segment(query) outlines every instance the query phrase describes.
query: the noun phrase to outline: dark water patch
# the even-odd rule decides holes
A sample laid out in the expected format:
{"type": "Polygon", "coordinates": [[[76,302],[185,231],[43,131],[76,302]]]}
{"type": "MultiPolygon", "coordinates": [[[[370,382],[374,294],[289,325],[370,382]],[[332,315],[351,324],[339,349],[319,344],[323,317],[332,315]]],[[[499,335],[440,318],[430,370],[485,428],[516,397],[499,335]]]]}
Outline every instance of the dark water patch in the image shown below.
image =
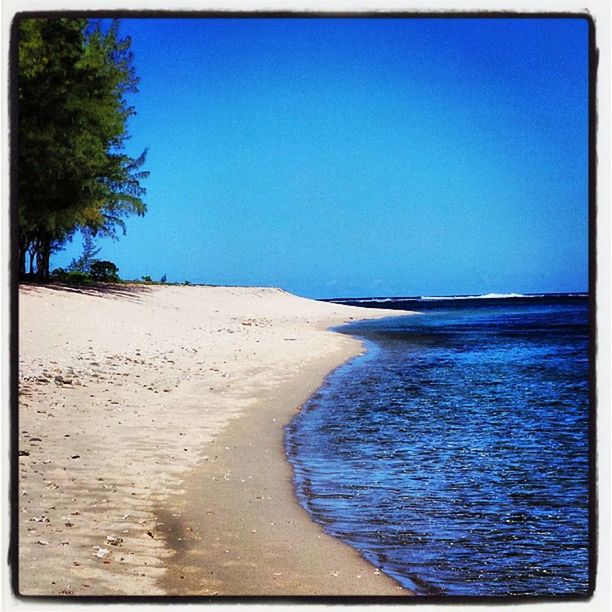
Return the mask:
{"type": "Polygon", "coordinates": [[[423,315],[357,323],[340,330],[363,338],[370,351],[333,373],[287,428],[287,451],[293,466],[297,494],[302,504],[328,532],[357,548],[364,556],[406,586],[422,594],[475,595],[556,595],[588,592],[588,427],[589,411],[587,299],[575,296],[556,299],[457,300],[442,308],[438,302],[423,315]]]}

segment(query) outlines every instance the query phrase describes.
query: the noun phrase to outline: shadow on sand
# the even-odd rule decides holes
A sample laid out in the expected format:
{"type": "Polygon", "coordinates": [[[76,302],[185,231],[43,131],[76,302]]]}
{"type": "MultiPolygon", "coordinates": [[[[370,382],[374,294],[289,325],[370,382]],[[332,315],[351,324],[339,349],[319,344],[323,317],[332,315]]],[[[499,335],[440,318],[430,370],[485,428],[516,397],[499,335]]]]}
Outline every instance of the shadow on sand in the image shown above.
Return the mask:
{"type": "Polygon", "coordinates": [[[149,285],[137,284],[107,283],[100,283],[89,285],[75,285],[59,283],[51,283],[45,284],[20,281],[19,286],[20,290],[27,292],[43,288],[55,291],[79,294],[116,299],[120,298],[138,301],[140,297],[151,293],[152,289],[149,285]]]}

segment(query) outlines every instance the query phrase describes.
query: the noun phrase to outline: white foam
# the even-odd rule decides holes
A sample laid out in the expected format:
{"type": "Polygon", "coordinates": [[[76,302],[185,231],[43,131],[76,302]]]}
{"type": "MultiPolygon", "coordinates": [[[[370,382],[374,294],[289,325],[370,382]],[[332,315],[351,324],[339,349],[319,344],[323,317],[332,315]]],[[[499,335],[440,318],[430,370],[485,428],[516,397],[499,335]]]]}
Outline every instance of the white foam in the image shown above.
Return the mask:
{"type": "Polygon", "coordinates": [[[478,299],[495,299],[518,298],[543,297],[541,294],[535,295],[529,295],[514,293],[503,294],[499,293],[487,293],[489,294],[476,295],[454,296],[421,296],[420,300],[455,300],[478,299]]]}
{"type": "Polygon", "coordinates": [[[366,298],[362,299],[355,299],[351,300],[351,301],[359,303],[382,302],[386,302],[397,301],[399,300],[396,298],[366,298]]]}

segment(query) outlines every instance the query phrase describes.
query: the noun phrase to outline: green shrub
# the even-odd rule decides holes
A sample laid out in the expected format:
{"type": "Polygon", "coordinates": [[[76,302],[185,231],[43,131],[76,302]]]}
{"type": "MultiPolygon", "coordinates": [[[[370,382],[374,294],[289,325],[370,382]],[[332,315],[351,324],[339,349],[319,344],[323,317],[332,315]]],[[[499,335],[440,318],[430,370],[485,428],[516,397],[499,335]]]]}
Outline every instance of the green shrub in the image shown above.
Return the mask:
{"type": "Polygon", "coordinates": [[[119,279],[117,266],[113,262],[102,260],[94,261],[90,266],[90,274],[92,279],[97,282],[117,282],[119,279]]]}
{"type": "Polygon", "coordinates": [[[142,280],[146,283],[154,282],[151,276],[149,275],[144,275],[146,276],[142,276],[142,280]]]}
{"type": "Polygon", "coordinates": [[[90,284],[92,281],[92,277],[88,274],[84,272],[74,271],[68,273],[67,278],[68,282],[79,284],[90,284]]]}
{"type": "Polygon", "coordinates": [[[61,281],[66,280],[68,273],[64,268],[55,268],[51,273],[51,279],[53,280],[57,280],[61,281]]]}
{"type": "Polygon", "coordinates": [[[52,274],[52,280],[56,280],[67,284],[78,285],[89,285],[93,283],[91,276],[87,273],[79,271],[67,271],[61,268],[55,269],[52,274]]]}

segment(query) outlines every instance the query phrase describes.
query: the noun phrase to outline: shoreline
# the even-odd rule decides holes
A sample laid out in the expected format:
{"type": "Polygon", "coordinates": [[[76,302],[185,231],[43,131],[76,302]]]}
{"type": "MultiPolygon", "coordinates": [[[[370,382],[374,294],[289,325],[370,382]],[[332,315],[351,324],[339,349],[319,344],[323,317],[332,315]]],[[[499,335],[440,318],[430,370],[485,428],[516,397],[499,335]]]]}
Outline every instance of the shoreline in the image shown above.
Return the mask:
{"type": "Polygon", "coordinates": [[[186,495],[176,497],[176,505],[182,503],[183,510],[180,517],[171,517],[162,512],[159,516],[165,539],[176,552],[175,563],[160,582],[169,595],[270,596],[342,596],[361,595],[404,596],[412,593],[364,559],[357,550],[326,533],[301,506],[295,494],[292,469],[284,449],[284,428],[332,371],[363,352],[360,341],[348,338],[341,355],[334,355],[310,365],[280,387],[266,390],[252,410],[231,422],[207,449],[209,454],[185,481],[186,495]],[[208,568],[203,576],[200,568],[208,568]]]}
{"type": "Polygon", "coordinates": [[[326,329],[350,320],[406,315],[400,311],[365,309],[307,300],[273,288],[138,286],[101,288],[20,287],[19,526],[20,592],[25,595],[230,595],[242,596],[393,595],[411,594],[362,558],[356,550],[325,533],[300,506],[293,489],[292,470],[284,451],[284,426],[332,370],[362,351],[360,341],[326,329]]]}

